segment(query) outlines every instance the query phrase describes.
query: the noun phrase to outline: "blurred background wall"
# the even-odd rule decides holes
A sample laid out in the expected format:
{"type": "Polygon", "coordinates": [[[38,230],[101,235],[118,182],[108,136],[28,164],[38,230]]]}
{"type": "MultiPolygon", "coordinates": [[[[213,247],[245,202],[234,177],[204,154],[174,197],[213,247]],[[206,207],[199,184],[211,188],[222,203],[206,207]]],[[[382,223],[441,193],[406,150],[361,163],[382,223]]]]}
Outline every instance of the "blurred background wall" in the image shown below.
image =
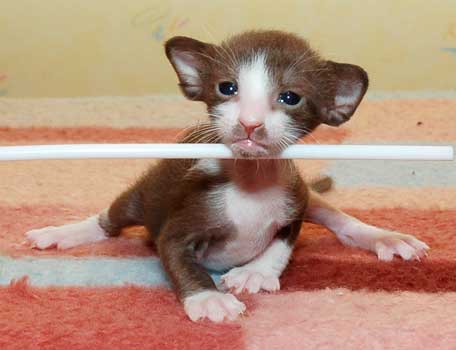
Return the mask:
{"type": "Polygon", "coordinates": [[[427,0],[328,0],[282,1],[236,0],[224,1],[142,0],[2,0],[0,4],[0,96],[23,97],[55,97],[117,95],[147,95],[157,93],[177,93],[176,78],[162,51],[163,40],[175,35],[186,35],[209,41],[219,41],[233,33],[252,28],[274,28],[300,33],[327,58],[361,65],[370,73],[372,90],[452,90],[456,88],[456,0],[427,0]]]}

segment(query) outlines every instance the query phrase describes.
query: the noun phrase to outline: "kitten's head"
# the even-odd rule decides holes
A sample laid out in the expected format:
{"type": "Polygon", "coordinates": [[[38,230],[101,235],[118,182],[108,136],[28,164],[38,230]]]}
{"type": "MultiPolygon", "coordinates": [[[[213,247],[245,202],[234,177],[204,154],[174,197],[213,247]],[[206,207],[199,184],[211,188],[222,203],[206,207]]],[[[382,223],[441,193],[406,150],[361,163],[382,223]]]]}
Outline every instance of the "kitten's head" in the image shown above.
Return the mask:
{"type": "Polygon", "coordinates": [[[237,156],[252,157],[274,155],[317,127],[321,123],[336,126],[346,121],[352,116],[369,86],[366,72],[358,66],[338,63],[321,59],[309,46],[306,41],[294,35],[278,31],[253,31],[237,35],[218,45],[206,43],[187,37],[175,37],[166,42],[166,53],[178,76],[181,88],[186,98],[206,102],[211,121],[221,141],[230,147],[237,156]]]}

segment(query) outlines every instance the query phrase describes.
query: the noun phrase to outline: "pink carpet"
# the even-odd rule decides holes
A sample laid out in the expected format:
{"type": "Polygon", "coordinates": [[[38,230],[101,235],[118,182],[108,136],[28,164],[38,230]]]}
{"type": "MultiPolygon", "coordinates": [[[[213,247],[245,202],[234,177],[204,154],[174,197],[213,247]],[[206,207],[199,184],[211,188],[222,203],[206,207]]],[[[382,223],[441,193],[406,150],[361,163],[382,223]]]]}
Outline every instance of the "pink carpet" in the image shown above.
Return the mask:
{"type": "MultiPolygon", "coordinates": [[[[431,246],[429,257],[421,262],[406,262],[396,259],[392,263],[379,262],[373,254],[356,249],[344,247],[324,228],[309,224],[304,226],[291,262],[281,279],[282,290],[276,294],[242,295],[241,299],[247,304],[248,311],[239,321],[216,325],[209,322],[193,323],[188,320],[172,292],[163,285],[148,282],[141,286],[127,282],[123,285],[96,285],[126,271],[111,270],[94,282],[97,268],[85,270],[85,276],[68,275],[65,265],[74,260],[82,264],[107,257],[114,267],[127,263],[134,267],[139,258],[152,259],[156,256],[153,248],[145,244],[143,228],[131,228],[120,238],[62,251],[51,250],[39,251],[22,244],[24,232],[31,228],[77,220],[102,210],[124,188],[142,173],[150,162],[145,160],[9,162],[0,164],[0,291],[0,350],[57,349],[299,349],[456,349],[456,230],[456,179],[441,180],[440,162],[430,170],[425,165],[413,164],[413,171],[422,176],[422,186],[412,186],[406,181],[391,185],[381,181],[367,185],[360,176],[341,175],[335,189],[326,196],[333,203],[369,223],[414,234],[431,246]],[[47,261],[57,262],[51,270],[35,270],[47,261]]],[[[377,142],[406,143],[455,143],[456,127],[449,127],[448,120],[456,120],[456,100],[435,100],[392,100],[364,102],[354,119],[341,129],[321,128],[313,136],[321,143],[360,143],[377,142]]],[[[45,143],[119,142],[173,142],[182,129],[159,118],[149,120],[147,127],[116,114],[114,129],[99,125],[83,115],[70,126],[54,117],[46,119],[46,111],[40,110],[38,127],[32,113],[27,122],[19,110],[20,124],[13,118],[15,110],[9,111],[7,122],[0,122],[0,140],[3,145],[45,143]]],[[[337,163],[328,161],[300,161],[299,167],[307,178],[335,168],[337,163]]],[[[178,99],[172,107],[173,113],[185,115],[189,106],[178,99]]],[[[388,178],[388,163],[374,163],[375,172],[388,178]]],[[[125,274],[126,280],[134,275],[133,269],[125,274]]],[[[182,127],[189,124],[189,120],[182,120],[182,127]]],[[[446,175],[453,170],[447,167],[446,175]]]]}

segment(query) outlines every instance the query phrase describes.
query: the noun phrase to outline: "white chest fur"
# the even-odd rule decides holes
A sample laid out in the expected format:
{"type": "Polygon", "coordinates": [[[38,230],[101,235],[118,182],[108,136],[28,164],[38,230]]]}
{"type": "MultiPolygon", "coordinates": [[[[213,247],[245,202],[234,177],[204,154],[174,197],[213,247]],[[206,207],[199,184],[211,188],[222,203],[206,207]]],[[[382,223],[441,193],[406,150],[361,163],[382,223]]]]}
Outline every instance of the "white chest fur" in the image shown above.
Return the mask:
{"type": "Polygon", "coordinates": [[[261,231],[261,229],[267,221],[274,221],[281,227],[288,220],[290,209],[289,196],[283,188],[277,186],[254,192],[248,192],[240,190],[237,186],[233,184],[225,185],[223,196],[225,212],[229,220],[234,223],[239,230],[253,234],[255,232],[261,231]]]}
{"type": "Polygon", "coordinates": [[[286,225],[290,220],[292,209],[289,195],[285,189],[279,186],[271,187],[259,191],[251,192],[243,191],[232,182],[219,188],[210,194],[210,199],[217,211],[217,215],[222,215],[222,220],[226,220],[232,224],[235,229],[223,246],[216,249],[209,249],[203,264],[210,268],[220,270],[246,263],[263,252],[273,239],[278,229],[286,225]]]}

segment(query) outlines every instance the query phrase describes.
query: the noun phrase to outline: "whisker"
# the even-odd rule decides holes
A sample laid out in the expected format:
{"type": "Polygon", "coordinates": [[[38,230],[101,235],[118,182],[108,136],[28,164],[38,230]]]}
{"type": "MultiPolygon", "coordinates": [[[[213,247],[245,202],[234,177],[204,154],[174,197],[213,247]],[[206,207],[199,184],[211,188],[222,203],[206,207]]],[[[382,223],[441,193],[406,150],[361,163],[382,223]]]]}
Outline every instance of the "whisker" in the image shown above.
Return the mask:
{"type": "MultiPolygon", "coordinates": [[[[235,75],[236,73],[233,67],[237,67],[238,66],[238,62],[236,56],[232,50],[222,43],[223,44],[217,45],[215,44],[212,46],[218,55],[222,58],[224,58],[229,61],[231,65],[230,67],[226,67],[226,64],[220,60],[214,59],[216,62],[225,68],[227,68],[230,70],[231,74],[235,75]]],[[[218,40],[216,40],[214,36],[204,24],[203,29],[203,31],[204,29],[207,35],[211,37],[213,42],[218,42],[218,40]]]]}
{"type": "Polygon", "coordinates": [[[239,67],[239,61],[236,55],[232,49],[228,45],[224,45],[223,42],[221,46],[220,44],[221,49],[222,49],[228,54],[231,59],[231,61],[233,65],[233,67],[239,67]]]}
{"type": "Polygon", "coordinates": [[[303,137],[305,136],[309,136],[311,138],[318,144],[320,144],[319,139],[318,141],[312,133],[312,130],[309,129],[303,126],[287,126],[287,131],[295,137],[297,141],[303,137]],[[300,135],[298,134],[302,133],[305,135],[300,135]]]}
{"type": "MultiPolygon", "coordinates": [[[[303,137],[308,136],[312,139],[313,139],[313,140],[316,144],[320,144],[319,140],[309,131],[310,132],[305,133],[303,136],[303,137]]],[[[303,140],[305,139],[301,138],[298,140],[305,141],[303,140]]]]}
{"type": "Polygon", "coordinates": [[[208,113],[209,116],[212,116],[217,118],[221,118],[224,116],[220,114],[208,113]]]}
{"type": "Polygon", "coordinates": [[[187,143],[201,143],[201,141],[206,139],[212,136],[217,133],[218,129],[211,127],[207,127],[209,128],[205,128],[195,129],[188,135],[182,140],[186,142],[187,143]]]}
{"type": "Polygon", "coordinates": [[[196,52],[197,55],[208,59],[217,64],[217,65],[221,65],[222,67],[223,63],[223,62],[219,60],[212,56],[205,54],[201,52],[196,52]]]}

